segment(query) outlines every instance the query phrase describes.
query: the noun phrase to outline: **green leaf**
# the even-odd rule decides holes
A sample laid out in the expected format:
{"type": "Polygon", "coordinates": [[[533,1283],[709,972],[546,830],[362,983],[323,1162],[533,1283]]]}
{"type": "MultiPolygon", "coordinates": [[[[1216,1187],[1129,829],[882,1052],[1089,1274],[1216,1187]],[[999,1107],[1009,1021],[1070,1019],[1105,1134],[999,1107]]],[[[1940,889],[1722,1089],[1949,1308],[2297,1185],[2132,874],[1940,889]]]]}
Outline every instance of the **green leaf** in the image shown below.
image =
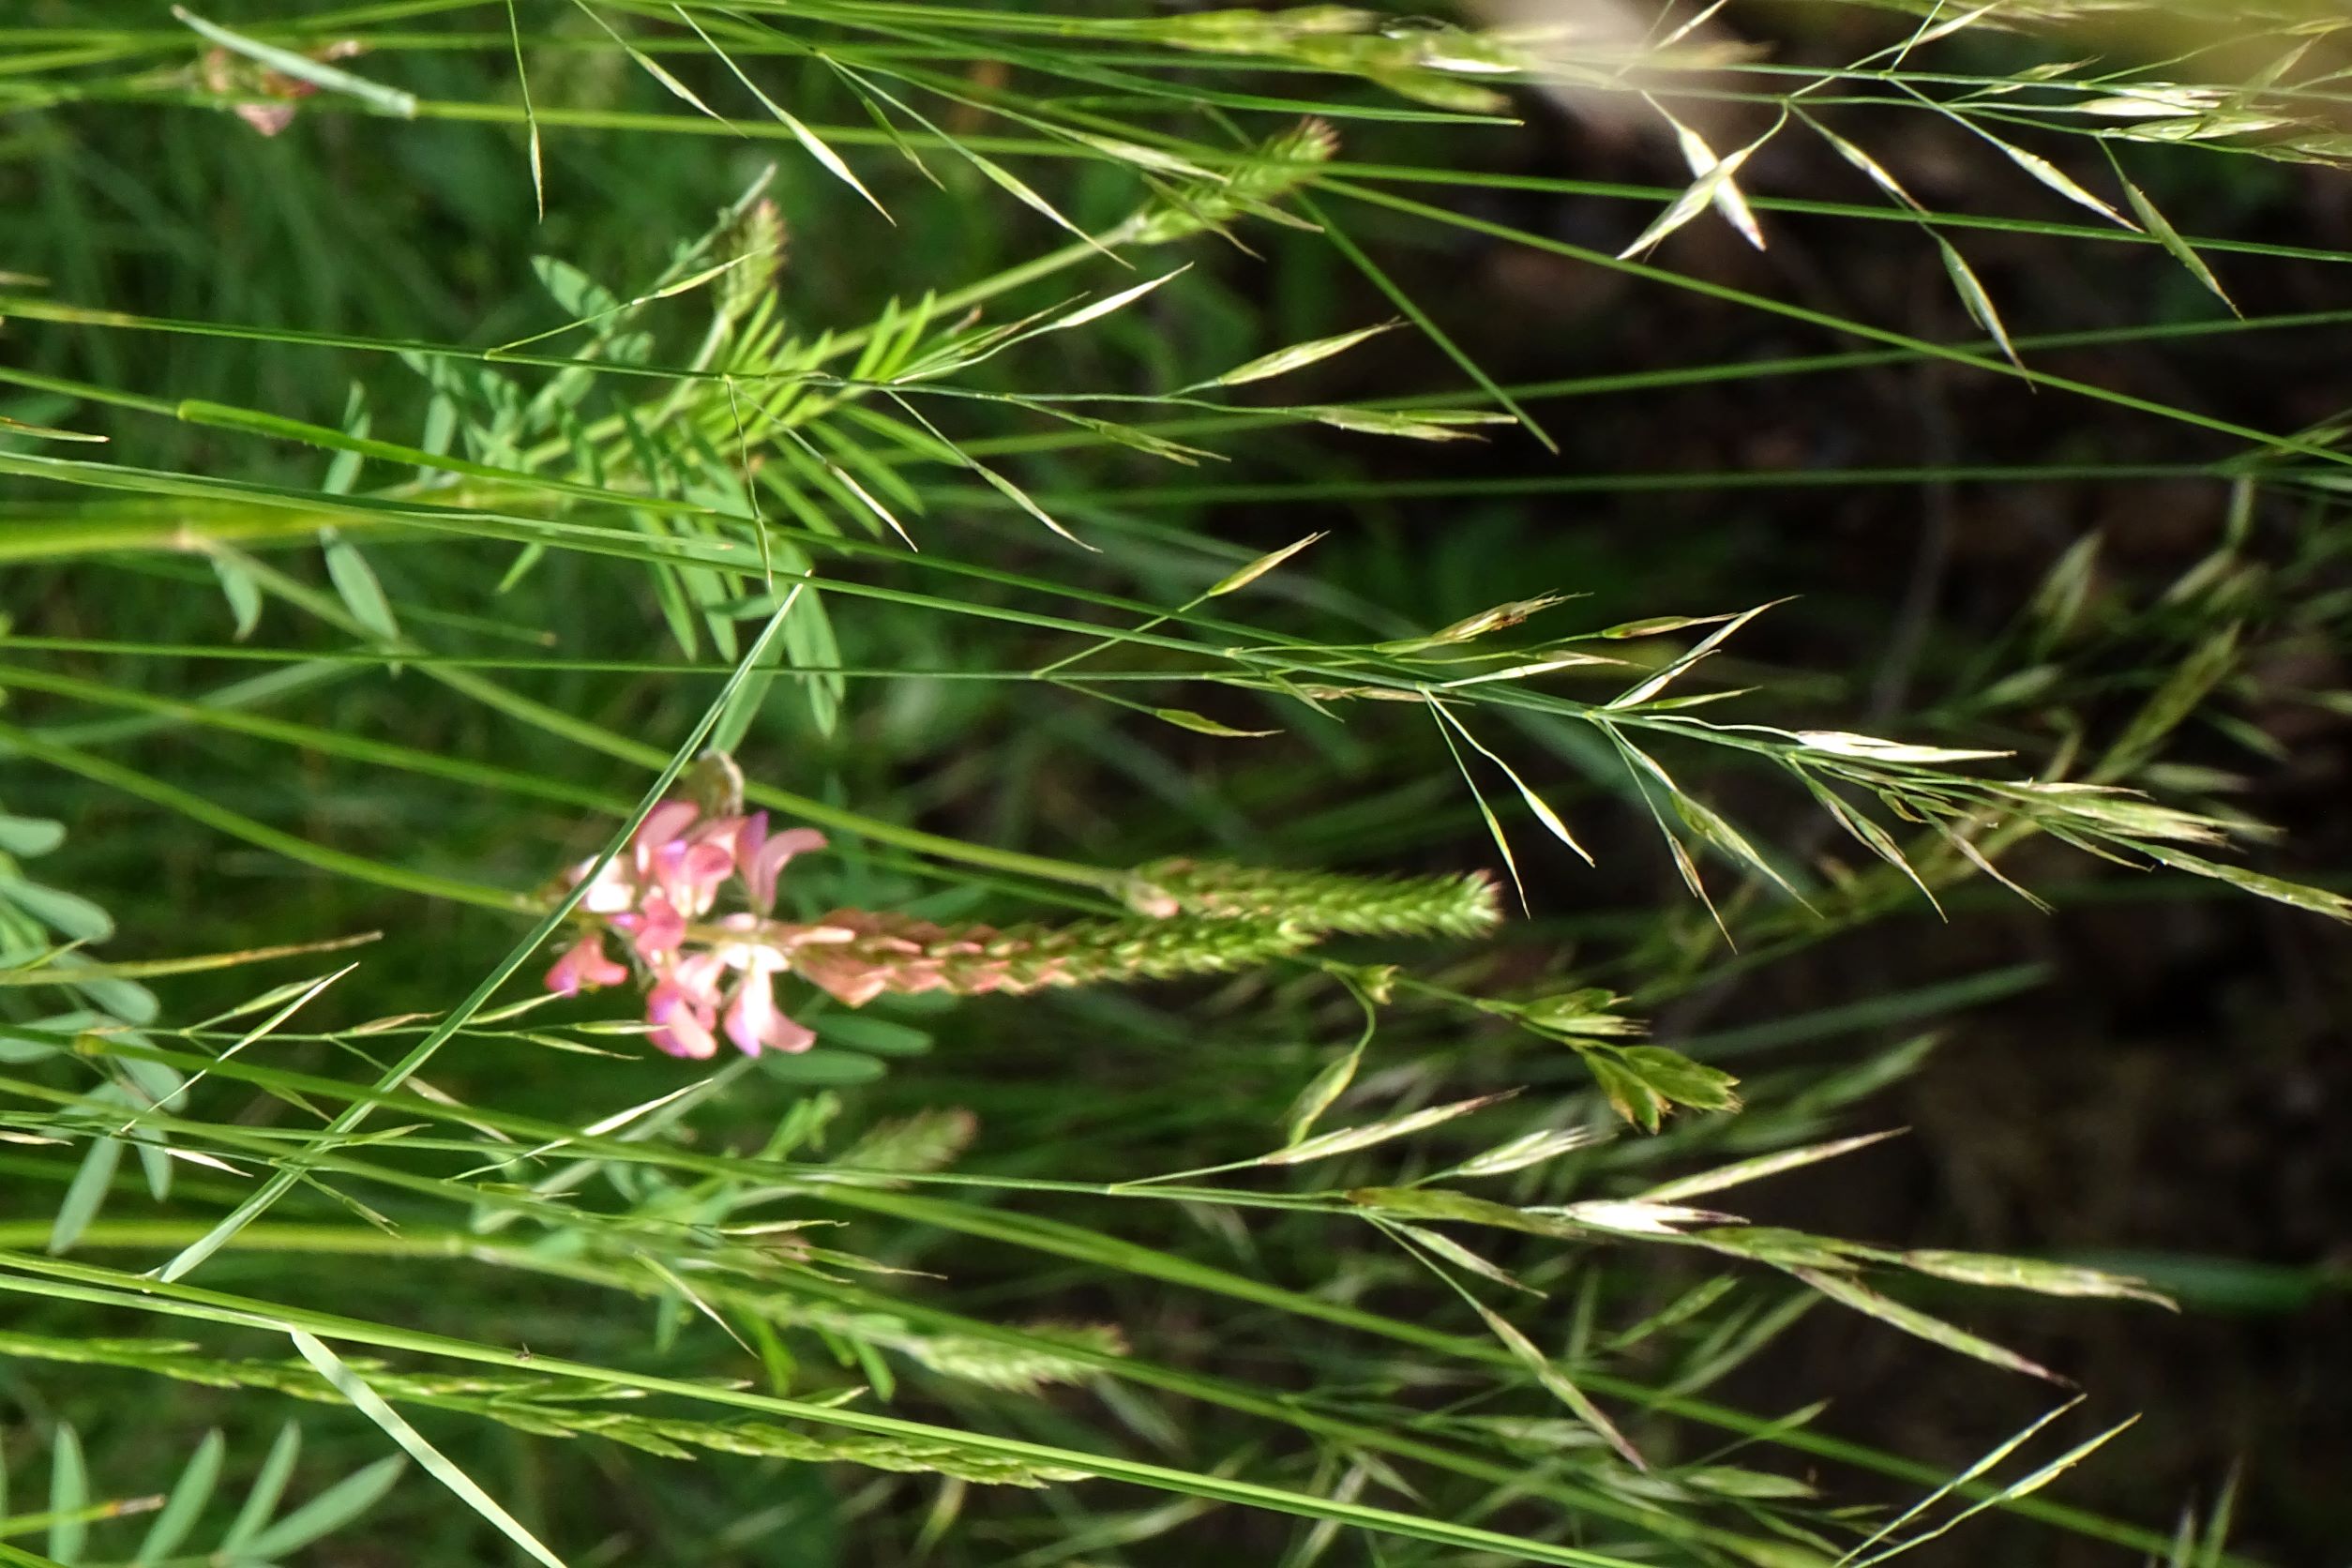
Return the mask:
{"type": "Polygon", "coordinates": [[[55,1563],[69,1568],[79,1563],[87,1537],[87,1518],[79,1516],[89,1507],[87,1472],[81,1440],[72,1424],[60,1422],[53,1438],[49,1511],[56,1516],[48,1530],[45,1553],[55,1563]]]}
{"type": "Polygon", "coordinates": [[[250,1542],[263,1530],[277,1509],[291,1477],[301,1448],[302,1435],[299,1426],[290,1421],[281,1427],[219,1549],[221,1557],[233,1559],[246,1555],[250,1542]]]}
{"type": "Polygon", "coordinates": [[[827,1043],[873,1055],[902,1057],[926,1055],[934,1048],[934,1035],[924,1030],[891,1020],[861,1014],[834,1013],[825,1017],[819,1027],[827,1043]]]}
{"type": "Polygon", "coordinates": [[[340,1481],[267,1528],[247,1544],[246,1550],[252,1558],[279,1559],[344,1527],[380,1500],[394,1485],[406,1467],[407,1459],[398,1455],[384,1457],[340,1481]]]}
{"type": "MultiPolygon", "coordinates": [[[[800,1054],[767,1052],[759,1059],[761,1070],[773,1078],[788,1083],[814,1086],[844,1087],[877,1081],[888,1072],[884,1061],[855,1049],[832,1049],[821,1046],[800,1054]]],[[[828,1033],[832,1019],[817,1024],[821,1037],[828,1033]]]]}
{"type": "Polygon", "coordinates": [[[53,852],[65,841],[66,832],[62,822],[52,820],[0,814],[0,852],[25,858],[36,857],[53,852]]]}
{"type": "MultiPolygon", "coordinates": [[[[787,651],[781,639],[772,641],[763,650],[757,671],[736,689],[712,729],[710,746],[717,751],[731,753],[739,748],[762,706],[773,679],[772,671],[785,659],[787,651]]],[[[791,616],[807,587],[806,581],[794,584],[776,612],[786,616],[788,635],[791,616]]]]}
{"type": "Polygon", "coordinates": [[[118,1168],[123,1147],[121,1140],[112,1138],[98,1138],[92,1141],[68,1185],[53,1224],[47,1245],[53,1255],[66,1253],[77,1243],[106,1200],[118,1168]]]}
{"type": "Polygon", "coordinates": [[[1695,1062],[1677,1050],[1660,1045],[1612,1048],[1620,1061],[1638,1073],[1654,1091],[1672,1103],[1699,1109],[1725,1110],[1737,1109],[1740,1102],[1733,1091],[1739,1079],[1727,1072],[1695,1062]]]}
{"type": "Polygon", "coordinates": [[[151,1525],[131,1560],[135,1568],[140,1568],[174,1556],[208,1503],[220,1476],[225,1450],[223,1436],[218,1428],[209,1431],[187,1462],[163,1508],[151,1525]]]}
{"type": "Polygon", "coordinates": [[[232,612],[236,641],[245,641],[257,627],[264,606],[263,595],[251,573],[233,559],[214,553],[209,560],[232,612]]]}
{"type": "Polygon", "coordinates": [[[362,553],[333,527],[322,529],[320,535],[328,574],[339,596],[354,619],[367,630],[384,641],[399,641],[402,635],[377,577],[362,553]]]}
{"type": "Polygon", "coordinates": [[[336,452],[320,487],[322,493],[337,495],[350,494],[355,488],[365,462],[363,445],[368,439],[371,425],[363,386],[355,382],[350,391],[341,426],[353,444],[336,452]]]}
{"type": "Polygon", "coordinates": [[[113,919],[102,908],[81,896],[18,878],[0,876],[0,897],[71,940],[85,942],[105,941],[114,930],[113,919]]]}
{"type": "Polygon", "coordinates": [[[847,687],[839,670],[842,658],[823,596],[812,590],[806,596],[783,628],[782,638],[791,665],[803,671],[799,677],[809,710],[811,723],[820,735],[830,736],[837,731],[847,687]]]}
{"type": "Polygon", "coordinates": [[[1740,1103],[1733,1090],[1739,1079],[1728,1073],[1696,1063],[1669,1048],[1651,1046],[1623,1047],[1579,1044],[1577,1048],[1608,1102],[1623,1120],[1655,1133],[1663,1117],[1678,1105],[1706,1110],[1733,1110],[1740,1103]]]}
{"type": "Polygon", "coordinates": [[[625,309],[623,302],[603,285],[572,264],[551,256],[534,255],[528,263],[541,285],[560,308],[579,324],[613,315],[625,309]]]}
{"type": "Polygon", "coordinates": [[[1605,988],[1587,987],[1522,1003],[1515,1011],[1522,1022],[1535,1031],[1579,1036],[1614,1036],[1644,1033],[1648,1026],[1641,1020],[1613,1011],[1627,1000],[1605,988]]]}
{"type": "Polygon", "coordinates": [[[1361,1040],[1348,1053],[1324,1067],[1300,1093],[1284,1117],[1287,1146],[1295,1147],[1306,1139],[1315,1123],[1345,1092],[1353,1079],[1366,1045],[1361,1040]]]}

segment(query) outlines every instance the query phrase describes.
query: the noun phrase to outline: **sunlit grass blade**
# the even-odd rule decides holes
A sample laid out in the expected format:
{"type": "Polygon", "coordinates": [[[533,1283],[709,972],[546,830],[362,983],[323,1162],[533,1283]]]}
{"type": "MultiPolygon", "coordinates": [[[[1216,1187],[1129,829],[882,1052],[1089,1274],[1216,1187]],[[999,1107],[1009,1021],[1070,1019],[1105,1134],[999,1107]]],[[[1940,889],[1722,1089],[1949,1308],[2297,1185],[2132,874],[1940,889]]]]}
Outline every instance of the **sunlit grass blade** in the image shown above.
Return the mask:
{"type": "Polygon", "coordinates": [[[1800,1268],[1789,1271],[1805,1283],[1832,1300],[1913,1335],[1988,1364],[2053,1382],[2064,1383],[2068,1380],[2041,1364],[1867,1288],[1844,1274],[1824,1269],[1800,1268]]]}
{"type": "Polygon", "coordinates": [[[418,110],[417,96],[405,90],[387,87],[304,54],[280,49],[223,27],[175,5],[171,8],[174,19],[211,42],[290,77],[327,91],[344,94],[383,113],[402,118],[415,118],[418,110]]]}
{"type": "Polygon", "coordinates": [[[546,1568],[564,1568],[563,1561],[464,1472],[429,1441],[321,1339],[296,1328],[289,1333],[296,1350],[359,1411],[377,1425],[411,1457],[487,1522],[546,1568]]]}

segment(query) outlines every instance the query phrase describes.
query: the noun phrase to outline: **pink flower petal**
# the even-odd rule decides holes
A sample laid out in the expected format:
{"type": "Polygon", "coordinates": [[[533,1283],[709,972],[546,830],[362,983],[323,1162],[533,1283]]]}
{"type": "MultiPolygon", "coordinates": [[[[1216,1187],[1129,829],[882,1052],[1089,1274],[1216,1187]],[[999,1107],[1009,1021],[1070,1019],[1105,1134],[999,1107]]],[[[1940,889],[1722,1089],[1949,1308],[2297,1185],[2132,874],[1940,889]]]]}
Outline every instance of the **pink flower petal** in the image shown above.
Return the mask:
{"type": "Polygon", "coordinates": [[[673,839],[655,849],[648,857],[647,879],[669,902],[687,916],[699,915],[708,911],[715,900],[717,889],[733,871],[733,857],[728,844],[689,839],[673,839]]]}
{"type": "MultiPolygon", "coordinates": [[[[612,914],[632,907],[638,899],[640,889],[631,867],[624,859],[608,861],[583,894],[579,907],[592,913],[612,914]]],[[[571,879],[576,885],[596,864],[593,858],[580,864],[572,872],[571,879]]]]}
{"type": "Polygon", "coordinates": [[[296,111],[293,105],[276,104],[269,105],[244,104],[234,107],[235,114],[265,137],[273,137],[283,131],[294,120],[296,111]]]}
{"type": "Polygon", "coordinates": [[[725,1018],[726,1033],[746,1054],[757,1057],[763,1046],[795,1053],[807,1050],[816,1040],[813,1033],[780,1012],[774,1003],[772,972],[763,965],[748,970],[734,989],[725,1018]]]}
{"type": "Polygon", "coordinates": [[[549,990],[566,996],[576,995],[580,989],[618,984],[629,978],[629,970],[608,957],[600,932],[584,936],[564,953],[547,973],[546,984],[549,990]]]}
{"type": "Polygon", "coordinates": [[[644,817],[632,841],[632,849],[641,872],[649,867],[654,853],[681,835],[698,815],[698,807],[687,801],[669,800],[656,805],[644,817]]]}
{"type": "Polygon", "coordinates": [[[660,893],[648,896],[641,911],[624,912],[612,918],[614,927],[631,934],[631,945],[646,962],[658,964],[666,956],[675,952],[683,942],[686,924],[684,917],[660,893]]]}
{"type": "Polygon", "coordinates": [[[757,811],[737,819],[733,847],[737,867],[747,868],[756,862],[759,852],[768,836],[768,812],[757,811]]]}
{"type": "Polygon", "coordinates": [[[654,1026],[649,1035],[656,1047],[670,1055],[706,1061],[716,1052],[716,1041],[711,1031],[709,1014],[695,1004],[695,999],[674,981],[667,980],[657,984],[648,998],[647,1019],[654,1026]]]}
{"type": "Polygon", "coordinates": [[[731,848],[718,843],[703,842],[688,846],[679,867],[679,891],[685,895],[685,907],[696,913],[707,911],[715,900],[717,889],[735,869],[731,848]]]}
{"type": "Polygon", "coordinates": [[[707,1020],[715,1015],[720,1003],[719,988],[726,975],[726,965],[716,954],[699,951],[678,961],[667,976],[692,1001],[707,1020]]]}
{"type": "Polygon", "coordinates": [[[691,829],[686,837],[693,842],[717,842],[732,851],[748,819],[741,815],[721,815],[706,819],[691,829]]]}
{"type": "Polygon", "coordinates": [[[764,839],[751,858],[743,865],[742,875],[752,908],[764,913],[774,908],[777,878],[785,866],[795,854],[822,849],[826,842],[822,835],[812,829],[799,828],[779,833],[764,839]]]}

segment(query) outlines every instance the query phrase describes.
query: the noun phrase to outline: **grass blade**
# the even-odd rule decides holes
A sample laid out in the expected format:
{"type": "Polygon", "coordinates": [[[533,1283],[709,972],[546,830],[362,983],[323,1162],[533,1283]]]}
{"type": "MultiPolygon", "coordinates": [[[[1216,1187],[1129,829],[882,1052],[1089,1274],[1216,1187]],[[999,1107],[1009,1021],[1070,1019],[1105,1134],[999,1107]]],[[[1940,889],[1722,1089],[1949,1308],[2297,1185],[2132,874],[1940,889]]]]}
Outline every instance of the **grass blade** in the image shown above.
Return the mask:
{"type": "Polygon", "coordinates": [[[436,1449],[321,1340],[297,1328],[290,1335],[298,1352],[356,1409],[373,1422],[418,1464],[474,1511],[545,1568],[565,1568],[563,1561],[470,1478],[436,1449]]]}

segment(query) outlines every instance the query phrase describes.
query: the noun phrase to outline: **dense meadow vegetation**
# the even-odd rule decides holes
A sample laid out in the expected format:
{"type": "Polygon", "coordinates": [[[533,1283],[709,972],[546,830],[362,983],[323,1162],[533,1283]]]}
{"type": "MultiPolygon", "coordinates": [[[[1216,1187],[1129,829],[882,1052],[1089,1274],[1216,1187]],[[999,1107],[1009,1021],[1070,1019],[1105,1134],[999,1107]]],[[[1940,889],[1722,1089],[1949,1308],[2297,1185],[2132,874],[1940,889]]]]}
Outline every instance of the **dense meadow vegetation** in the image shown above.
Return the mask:
{"type": "Polygon", "coordinates": [[[0,39],[0,1563],[1282,1564],[1846,1568],[1884,1561],[2244,1568],[2332,1560],[2349,1533],[2344,1018],[2352,1015],[2352,526],[2345,522],[2352,24],[2315,7],[2060,0],[1214,8],[1171,3],[932,5],[883,0],[8,0],[0,39]]]}

